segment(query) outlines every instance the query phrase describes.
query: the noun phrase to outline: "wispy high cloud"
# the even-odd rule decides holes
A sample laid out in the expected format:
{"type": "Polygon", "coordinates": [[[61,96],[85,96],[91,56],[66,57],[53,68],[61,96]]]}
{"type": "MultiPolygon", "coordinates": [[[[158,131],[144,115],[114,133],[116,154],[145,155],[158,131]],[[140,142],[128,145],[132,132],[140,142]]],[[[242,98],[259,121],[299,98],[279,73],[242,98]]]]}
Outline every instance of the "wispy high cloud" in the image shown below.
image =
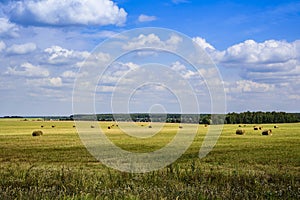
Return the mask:
{"type": "Polygon", "coordinates": [[[148,22],[157,20],[157,17],[155,16],[151,16],[142,14],[138,17],[138,21],[141,22],[148,22]]]}
{"type": "Polygon", "coordinates": [[[172,0],[172,3],[176,4],[187,3],[190,1],[188,0],[172,0]]]}

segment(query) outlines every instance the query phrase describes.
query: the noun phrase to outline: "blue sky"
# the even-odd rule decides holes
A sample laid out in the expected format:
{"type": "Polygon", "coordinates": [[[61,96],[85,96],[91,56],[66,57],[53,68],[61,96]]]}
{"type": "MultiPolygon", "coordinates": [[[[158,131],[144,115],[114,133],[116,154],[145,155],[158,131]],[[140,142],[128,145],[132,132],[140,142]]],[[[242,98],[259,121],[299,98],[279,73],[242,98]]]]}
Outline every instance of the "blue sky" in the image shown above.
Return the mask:
{"type": "MultiPolygon", "coordinates": [[[[101,42],[117,33],[135,28],[150,27],[158,27],[172,29],[188,36],[201,46],[208,53],[219,69],[223,79],[227,100],[227,112],[240,112],[250,110],[300,112],[300,94],[299,90],[300,82],[300,1],[279,0],[267,1],[224,1],[218,0],[206,1],[178,0],[156,1],[124,0],[88,0],[84,1],[74,0],[57,1],[53,0],[6,0],[0,2],[0,106],[0,116],[7,115],[67,115],[72,114],[72,94],[74,81],[83,62],[89,56],[91,51],[101,42]]],[[[181,70],[180,73],[194,83],[194,88],[201,87],[200,80],[191,78],[193,73],[181,60],[174,60],[168,64],[172,69],[181,70]]],[[[111,68],[116,75],[121,71],[136,69],[141,63],[133,58],[130,62],[125,59],[111,68]]],[[[109,106],[109,98],[102,98],[112,93],[112,88],[115,83],[110,82],[98,93],[100,105],[109,106]]],[[[149,106],[161,100],[153,98],[153,100],[131,110],[135,112],[149,111],[149,106]]],[[[140,98],[147,94],[151,97],[158,96],[159,90],[157,94],[139,93],[140,98]]],[[[98,112],[110,112],[110,110],[99,108],[98,112]]],[[[176,112],[175,108],[169,107],[167,112],[176,112]]],[[[166,99],[165,105],[172,105],[166,99]]],[[[210,112],[204,108],[203,112],[210,112]]]]}

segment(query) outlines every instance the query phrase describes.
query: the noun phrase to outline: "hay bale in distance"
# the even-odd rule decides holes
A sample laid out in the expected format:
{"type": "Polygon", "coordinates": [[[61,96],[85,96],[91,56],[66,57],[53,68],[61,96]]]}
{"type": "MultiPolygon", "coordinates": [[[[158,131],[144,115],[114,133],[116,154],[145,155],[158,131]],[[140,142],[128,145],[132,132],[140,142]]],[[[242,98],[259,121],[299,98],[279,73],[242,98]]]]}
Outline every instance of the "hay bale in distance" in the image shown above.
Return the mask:
{"type": "Polygon", "coordinates": [[[42,128],[45,126],[41,125],[41,129],[42,128]]]}
{"type": "Polygon", "coordinates": [[[111,127],[109,126],[106,128],[111,129],[111,127]]]}
{"type": "Polygon", "coordinates": [[[242,127],[242,125],[237,126],[240,127],[242,127]]]}
{"type": "Polygon", "coordinates": [[[244,135],[245,134],[245,130],[238,129],[237,131],[236,129],[236,134],[239,135],[244,135]]]}
{"type": "Polygon", "coordinates": [[[55,126],[53,125],[50,127],[55,128],[55,126]]]}
{"type": "Polygon", "coordinates": [[[258,130],[258,127],[255,126],[253,129],[256,130],[258,130]]]}
{"type": "Polygon", "coordinates": [[[74,128],[77,126],[73,125],[73,129],[74,128]]]}
{"type": "Polygon", "coordinates": [[[180,129],[184,128],[182,127],[184,126],[179,126],[180,129]]]}
{"type": "Polygon", "coordinates": [[[39,136],[43,135],[43,132],[40,130],[36,130],[38,131],[33,131],[32,134],[32,136],[39,136]]]}
{"type": "Polygon", "coordinates": [[[95,126],[91,125],[91,128],[95,128],[95,126]]]}
{"type": "Polygon", "coordinates": [[[148,128],[152,128],[151,124],[150,126],[149,124],[148,128]]]}
{"type": "Polygon", "coordinates": [[[209,124],[204,124],[204,127],[207,127],[208,125],[209,124]]]}
{"type": "Polygon", "coordinates": [[[261,126],[260,125],[259,130],[262,130],[263,127],[261,126]]]}
{"type": "Polygon", "coordinates": [[[274,128],[279,128],[279,126],[275,125],[274,124],[274,128]]]}
{"type": "Polygon", "coordinates": [[[268,130],[266,130],[262,131],[262,135],[272,135],[272,130],[270,129],[268,130]]]}

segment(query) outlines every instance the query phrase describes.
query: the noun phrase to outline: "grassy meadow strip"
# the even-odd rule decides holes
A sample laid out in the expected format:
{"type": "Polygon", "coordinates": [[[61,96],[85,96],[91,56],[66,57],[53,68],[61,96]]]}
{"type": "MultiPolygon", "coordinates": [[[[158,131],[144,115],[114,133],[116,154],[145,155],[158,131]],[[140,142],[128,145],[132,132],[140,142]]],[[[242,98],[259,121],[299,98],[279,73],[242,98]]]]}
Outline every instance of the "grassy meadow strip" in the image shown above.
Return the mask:
{"type": "MultiPolygon", "coordinates": [[[[272,136],[261,136],[262,130],[254,130],[252,125],[225,125],[222,134],[213,150],[203,159],[198,159],[198,153],[204,137],[209,127],[199,126],[198,133],[189,149],[175,163],[157,171],[141,174],[134,174],[122,172],[108,168],[91,156],[80,140],[73,122],[47,121],[12,119],[0,121],[0,199],[118,199],[231,199],[300,199],[300,124],[276,124],[279,128],[274,128],[275,124],[258,124],[264,130],[272,129],[272,136]],[[30,134],[35,130],[42,130],[44,135],[34,137],[30,134]],[[235,135],[237,129],[245,129],[245,135],[235,135]]],[[[166,124],[153,138],[135,138],[127,135],[117,126],[112,126],[112,122],[100,122],[101,126],[110,140],[125,150],[135,152],[150,152],[161,148],[173,139],[180,124],[166,124]],[[111,129],[106,128],[111,125],[111,129]]],[[[143,127],[149,132],[148,123],[137,123],[136,126],[143,127]]],[[[189,135],[189,125],[183,123],[182,129],[189,135]]],[[[132,131],[135,131],[135,127],[128,123],[123,126],[132,126],[132,131]]],[[[151,129],[155,129],[158,124],[153,123],[151,129]]]]}

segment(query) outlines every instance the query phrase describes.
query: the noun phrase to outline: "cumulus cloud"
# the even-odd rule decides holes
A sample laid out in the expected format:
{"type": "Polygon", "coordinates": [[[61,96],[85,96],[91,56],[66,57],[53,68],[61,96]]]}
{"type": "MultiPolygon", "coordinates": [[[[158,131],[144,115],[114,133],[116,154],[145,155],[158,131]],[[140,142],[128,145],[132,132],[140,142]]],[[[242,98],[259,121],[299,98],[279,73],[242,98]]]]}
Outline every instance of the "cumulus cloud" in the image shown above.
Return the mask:
{"type": "Polygon", "coordinates": [[[216,49],[203,38],[199,37],[194,37],[196,38],[193,38],[194,43],[195,42],[201,47],[206,50],[214,50],[216,49]]]}
{"type": "Polygon", "coordinates": [[[300,72],[297,72],[298,66],[300,66],[300,39],[292,42],[273,40],[269,40],[262,42],[257,42],[253,40],[247,40],[238,44],[228,47],[225,51],[220,51],[216,49],[204,39],[199,37],[193,38],[193,40],[205,49],[215,63],[219,66],[234,68],[240,71],[241,78],[252,81],[262,83],[280,83],[287,80],[298,78],[300,77],[300,72]]]}
{"type": "Polygon", "coordinates": [[[147,35],[141,34],[138,37],[134,38],[125,45],[124,44],[123,49],[127,50],[131,50],[148,47],[159,48],[167,49],[172,50],[176,49],[180,42],[182,42],[182,38],[180,36],[176,35],[175,34],[170,36],[169,39],[165,40],[166,41],[161,40],[158,36],[152,33],[147,35]]]}
{"type": "Polygon", "coordinates": [[[182,62],[177,61],[171,64],[171,69],[175,70],[176,71],[182,71],[186,70],[186,66],[181,63],[182,62]]]}
{"type": "Polygon", "coordinates": [[[49,71],[46,69],[39,66],[32,65],[32,64],[27,62],[25,63],[24,63],[19,66],[13,68],[11,67],[8,68],[5,74],[9,75],[13,75],[27,77],[48,77],[49,75],[49,71]]]}
{"type": "Polygon", "coordinates": [[[148,22],[157,20],[157,17],[155,16],[151,16],[142,14],[138,17],[138,21],[141,22],[148,22]]]}
{"type": "Polygon", "coordinates": [[[286,63],[293,61],[300,61],[300,39],[292,42],[273,40],[267,40],[260,43],[253,40],[247,40],[238,44],[229,47],[223,51],[216,50],[214,46],[210,44],[203,38],[199,37],[195,37],[193,40],[208,52],[215,62],[226,66],[233,67],[247,67],[251,68],[256,67],[260,68],[263,66],[271,68],[278,66],[289,65],[286,63]]]}
{"type": "Polygon", "coordinates": [[[90,55],[90,53],[86,51],[77,51],[65,49],[59,46],[52,46],[50,47],[45,49],[44,52],[46,55],[47,59],[47,63],[57,65],[66,64],[75,63],[78,61],[80,61],[86,58],[90,55]]]}
{"type": "Polygon", "coordinates": [[[241,62],[249,64],[263,64],[282,63],[286,62],[292,59],[299,57],[299,52],[297,52],[297,48],[299,41],[296,41],[292,43],[289,43],[285,41],[268,40],[262,43],[258,43],[253,40],[247,40],[243,42],[232,46],[223,52],[223,57],[220,62],[230,62],[234,63],[235,62],[239,63],[241,62]]]}
{"type": "Polygon", "coordinates": [[[19,30],[17,26],[9,21],[7,18],[0,18],[0,36],[4,37],[8,36],[9,37],[16,37],[18,36],[18,32],[19,30]]]}
{"type": "Polygon", "coordinates": [[[197,82],[197,84],[203,83],[200,81],[201,77],[201,71],[195,70],[191,70],[186,66],[182,63],[178,61],[174,61],[170,66],[170,68],[178,73],[185,79],[197,82]]]}
{"type": "Polygon", "coordinates": [[[23,44],[15,44],[7,48],[7,53],[10,54],[19,54],[19,55],[23,54],[27,54],[32,52],[36,50],[36,48],[37,48],[35,43],[27,43],[23,44]]]}
{"type": "Polygon", "coordinates": [[[28,25],[47,25],[56,26],[79,25],[123,25],[126,20],[127,14],[123,8],[119,8],[113,1],[109,0],[87,0],[83,1],[79,0],[65,0],[61,1],[53,0],[42,0],[38,1],[34,0],[24,0],[20,1],[14,1],[9,4],[10,15],[12,20],[17,23],[28,25]]]}

